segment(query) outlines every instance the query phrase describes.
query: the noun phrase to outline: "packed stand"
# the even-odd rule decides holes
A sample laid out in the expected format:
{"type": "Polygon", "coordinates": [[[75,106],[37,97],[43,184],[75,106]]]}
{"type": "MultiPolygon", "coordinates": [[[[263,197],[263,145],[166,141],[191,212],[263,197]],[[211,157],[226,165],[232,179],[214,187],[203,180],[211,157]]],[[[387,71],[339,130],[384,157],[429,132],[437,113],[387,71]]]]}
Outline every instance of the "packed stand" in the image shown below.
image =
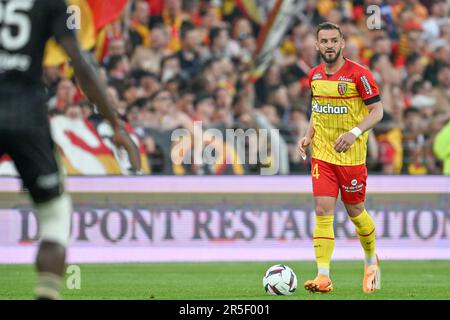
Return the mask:
{"type": "MultiPolygon", "coordinates": [[[[450,161],[450,132],[450,26],[449,5],[448,1],[330,1],[309,1],[295,19],[263,77],[255,81],[249,79],[261,25],[249,18],[234,1],[139,0],[133,4],[128,24],[125,13],[116,23],[108,25],[95,51],[101,72],[118,113],[132,128],[142,143],[152,174],[258,174],[270,159],[258,159],[257,164],[239,164],[234,161],[222,164],[185,164],[181,161],[174,163],[174,158],[182,159],[193,158],[193,143],[182,148],[170,139],[174,129],[183,129],[187,135],[193,134],[196,121],[201,121],[204,129],[214,128],[225,134],[226,129],[279,129],[280,163],[277,174],[296,174],[309,172],[309,163],[302,160],[296,148],[297,141],[306,133],[310,115],[310,91],[307,78],[308,71],[320,62],[315,46],[315,26],[325,20],[341,25],[346,41],[344,56],[369,67],[373,73],[380,89],[385,114],[383,120],[370,133],[367,164],[369,171],[382,174],[443,174],[443,163],[450,161]],[[368,30],[365,8],[372,3],[381,6],[382,21],[380,29],[368,30]]],[[[99,121],[93,106],[85,101],[75,82],[63,67],[46,67],[44,79],[47,87],[50,114],[90,120],[94,123],[99,121]]],[[[235,150],[230,151],[225,143],[214,141],[206,136],[202,140],[203,147],[222,143],[223,160],[233,160],[242,155],[235,150]]]]}

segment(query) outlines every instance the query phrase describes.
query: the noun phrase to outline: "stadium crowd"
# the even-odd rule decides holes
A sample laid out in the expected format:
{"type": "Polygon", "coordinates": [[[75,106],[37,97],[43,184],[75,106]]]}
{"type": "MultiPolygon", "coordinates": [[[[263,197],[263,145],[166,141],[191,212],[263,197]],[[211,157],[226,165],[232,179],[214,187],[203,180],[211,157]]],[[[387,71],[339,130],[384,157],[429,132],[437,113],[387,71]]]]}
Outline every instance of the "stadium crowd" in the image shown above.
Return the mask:
{"type": "MultiPolygon", "coordinates": [[[[450,135],[443,130],[450,122],[450,25],[449,2],[445,0],[422,1],[412,0],[307,1],[303,11],[298,13],[264,75],[256,81],[250,81],[249,76],[261,26],[236,1],[218,0],[138,0],[133,3],[128,24],[124,17],[108,25],[96,52],[102,76],[108,84],[108,90],[122,119],[130,124],[143,144],[153,174],[258,174],[259,165],[231,165],[227,166],[195,165],[176,166],[171,161],[171,132],[178,127],[193,131],[194,121],[202,121],[204,128],[216,128],[223,131],[228,128],[276,128],[280,130],[284,158],[278,173],[283,174],[307,173],[309,164],[301,159],[296,148],[297,141],[306,131],[310,115],[310,93],[307,76],[309,70],[320,62],[315,46],[315,26],[326,20],[341,25],[346,41],[344,56],[369,67],[378,83],[385,112],[383,120],[370,133],[367,165],[370,172],[385,174],[442,174],[445,162],[450,156],[450,135]],[[373,4],[381,8],[381,29],[368,29],[366,7],[373,4]],[[438,145],[435,141],[439,134],[446,134],[438,145]]],[[[46,66],[44,72],[50,113],[96,121],[92,106],[85,102],[75,83],[61,66],[46,66]]]]}

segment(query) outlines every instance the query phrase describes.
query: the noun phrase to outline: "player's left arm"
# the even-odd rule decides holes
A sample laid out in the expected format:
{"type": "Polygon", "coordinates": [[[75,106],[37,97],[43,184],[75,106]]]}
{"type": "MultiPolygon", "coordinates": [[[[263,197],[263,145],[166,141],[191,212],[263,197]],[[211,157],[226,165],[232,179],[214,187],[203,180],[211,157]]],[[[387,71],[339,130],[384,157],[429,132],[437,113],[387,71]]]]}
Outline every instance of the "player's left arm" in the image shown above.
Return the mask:
{"type": "Polygon", "coordinates": [[[363,133],[368,130],[372,128],[382,119],[383,115],[383,108],[380,101],[375,103],[368,105],[369,113],[358,125],[351,130],[339,136],[335,143],[334,149],[338,152],[344,152],[349,149],[356,139],[363,133]]]}
{"type": "Polygon", "coordinates": [[[354,128],[338,137],[335,142],[334,149],[338,152],[344,152],[348,150],[354,142],[360,135],[374,127],[383,117],[383,108],[379,94],[379,91],[375,81],[371,73],[367,70],[359,76],[357,80],[357,88],[369,112],[367,116],[358,124],[354,128]]]}
{"type": "Polygon", "coordinates": [[[136,145],[130,137],[119,118],[116,111],[111,98],[108,94],[106,88],[106,83],[103,82],[98,75],[94,59],[87,53],[82,51],[73,30],[67,24],[68,15],[67,6],[64,0],[46,1],[48,14],[48,18],[51,23],[50,28],[51,33],[70,58],[77,78],[82,89],[90,101],[94,103],[104,118],[108,120],[114,132],[113,140],[116,145],[126,148],[132,167],[135,172],[140,172],[141,168],[141,161],[138,147],[136,145]]]}

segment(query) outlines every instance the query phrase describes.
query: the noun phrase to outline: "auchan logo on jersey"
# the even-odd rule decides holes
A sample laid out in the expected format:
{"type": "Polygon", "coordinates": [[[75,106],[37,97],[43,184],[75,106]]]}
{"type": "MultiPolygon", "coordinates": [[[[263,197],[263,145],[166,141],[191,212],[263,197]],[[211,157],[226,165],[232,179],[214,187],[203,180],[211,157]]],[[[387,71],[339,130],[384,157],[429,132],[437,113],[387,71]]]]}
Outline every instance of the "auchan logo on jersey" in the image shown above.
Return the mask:
{"type": "Polygon", "coordinates": [[[312,104],[312,108],[313,112],[319,113],[330,114],[347,114],[348,112],[348,107],[346,106],[334,106],[329,103],[325,105],[320,105],[315,99],[312,104]]]}

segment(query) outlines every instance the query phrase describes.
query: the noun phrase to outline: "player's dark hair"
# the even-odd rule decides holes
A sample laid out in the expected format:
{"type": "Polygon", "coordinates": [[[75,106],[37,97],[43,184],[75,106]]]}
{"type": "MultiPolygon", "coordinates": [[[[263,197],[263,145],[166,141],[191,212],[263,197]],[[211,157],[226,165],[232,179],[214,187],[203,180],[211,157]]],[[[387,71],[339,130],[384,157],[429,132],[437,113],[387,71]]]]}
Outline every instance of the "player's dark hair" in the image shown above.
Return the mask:
{"type": "Polygon", "coordinates": [[[324,22],[318,25],[316,35],[318,39],[318,35],[321,30],[338,30],[339,33],[342,38],[343,36],[343,35],[339,25],[329,22],[324,22]]]}

